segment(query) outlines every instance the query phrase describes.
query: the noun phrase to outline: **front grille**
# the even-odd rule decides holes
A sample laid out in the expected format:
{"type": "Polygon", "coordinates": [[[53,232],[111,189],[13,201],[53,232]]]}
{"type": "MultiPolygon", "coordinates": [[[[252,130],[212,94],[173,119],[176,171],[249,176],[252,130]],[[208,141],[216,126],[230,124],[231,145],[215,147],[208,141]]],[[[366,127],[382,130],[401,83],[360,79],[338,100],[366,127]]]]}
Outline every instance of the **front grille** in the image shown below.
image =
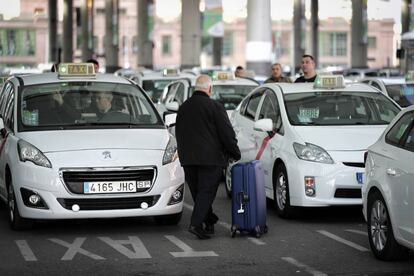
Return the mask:
{"type": "Polygon", "coordinates": [[[151,189],[153,184],[155,181],[155,168],[144,168],[146,169],[116,170],[73,170],[62,171],[62,177],[65,184],[69,191],[75,194],[84,194],[84,182],[98,182],[123,181],[143,181],[147,180],[151,181],[151,187],[143,188],[137,188],[137,192],[145,192],[151,189]]]}
{"type": "Polygon", "coordinates": [[[345,189],[341,188],[343,189],[336,189],[334,197],[337,198],[362,198],[361,191],[361,189],[345,189]]]}
{"type": "Polygon", "coordinates": [[[357,167],[361,168],[365,168],[365,164],[364,163],[354,162],[344,162],[342,163],[346,166],[357,167]]]}
{"type": "Polygon", "coordinates": [[[141,208],[141,203],[146,202],[148,205],[148,207],[155,205],[160,197],[160,195],[156,195],[156,196],[136,197],[118,198],[120,197],[110,198],[69,198],[57,198],[58,202],[66,209],[71,210],[73,205],[76,204],[80,206],[80,211],[91,210],[104,210],[127,209],[134,209],[141,208]]]}

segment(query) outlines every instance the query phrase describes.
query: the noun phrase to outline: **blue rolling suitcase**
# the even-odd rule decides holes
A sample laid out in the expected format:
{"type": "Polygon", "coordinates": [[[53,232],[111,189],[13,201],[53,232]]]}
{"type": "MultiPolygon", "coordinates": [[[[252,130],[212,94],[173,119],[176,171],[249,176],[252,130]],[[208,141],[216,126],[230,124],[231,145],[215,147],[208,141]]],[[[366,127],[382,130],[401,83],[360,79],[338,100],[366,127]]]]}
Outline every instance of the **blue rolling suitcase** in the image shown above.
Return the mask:
{"type": "Polygon", "coordinates": [[[231,168],[232,188],[232,219],[231,236],[234,237],[238,231],[241,232],[247,232],[258,237],[267,232],[266,219],[266,201],[264,177],[263,169],[260,161],[255,160],[247,163],[237,163],[231,168]]]}

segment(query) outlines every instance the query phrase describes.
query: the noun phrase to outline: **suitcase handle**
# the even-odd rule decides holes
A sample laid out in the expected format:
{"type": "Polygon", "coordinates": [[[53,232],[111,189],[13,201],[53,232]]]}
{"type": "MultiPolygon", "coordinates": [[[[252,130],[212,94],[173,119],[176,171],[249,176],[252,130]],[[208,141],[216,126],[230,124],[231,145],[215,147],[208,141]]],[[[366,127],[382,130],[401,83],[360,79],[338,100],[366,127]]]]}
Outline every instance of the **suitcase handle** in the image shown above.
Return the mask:
{"type": "Polygon", "coordinates": [[[239,209],[237,211],[238,214],[241,214],[245,212],[244,207],[245,203],[249,201],[249,196],[242,191],[237,194],[237,204],[240,205],[239,209]]]}

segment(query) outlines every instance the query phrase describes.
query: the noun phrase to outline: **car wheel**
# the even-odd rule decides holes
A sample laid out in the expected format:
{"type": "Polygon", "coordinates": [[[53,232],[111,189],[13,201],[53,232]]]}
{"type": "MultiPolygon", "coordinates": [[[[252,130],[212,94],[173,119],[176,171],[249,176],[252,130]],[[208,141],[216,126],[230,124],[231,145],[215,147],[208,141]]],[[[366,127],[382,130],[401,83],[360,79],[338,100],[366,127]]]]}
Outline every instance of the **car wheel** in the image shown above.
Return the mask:
{"type": "Polygon", "coordinates": [[[225,188],[228,199],[232,197],[232,187],[231,170],[231,164],[228,164],[226,168],[225,169],[225,174],[224,172],[225,178],[225,188]]]}
{"type": "Polygon", "coordinates": [[[277,213],[280,217],[285,218],[291,218],[293,215],[293,209],[290,205],[289,186],[288,177],[285,166],[282,164],[278,164],[273,180],[274,184],[273,183],[274,200],[277,213]]]}
{"type": "Polygon", "coordinates": [[[160,225],[177,225],[180,221],[182,216],[182,212],[179,213],[170,215],[156,216],[154,218],[155,222],[160,225]]]}
{"type": "Polygon", "coordinates": [[[371,249],[377,259],[388,261],[402,259],[408,255],[408,250],[397,243],[394,237],[391,221],[385,202],[381,194],[377,191],[369,196],[367,210],[368,211],[367,218],[367,227],[369,240],[371,249]]]}
{"type": "Polygon", "coordinates": [[[10,182],[8,186],[8,199],[9,221],[10,227],[14,230],[23,230],[31,228],[33,225],[33,221],[30,219],[26,219],[21,217],[19,212],[15,194],[14,191],[13,185],[11,179],[10,182]]]}

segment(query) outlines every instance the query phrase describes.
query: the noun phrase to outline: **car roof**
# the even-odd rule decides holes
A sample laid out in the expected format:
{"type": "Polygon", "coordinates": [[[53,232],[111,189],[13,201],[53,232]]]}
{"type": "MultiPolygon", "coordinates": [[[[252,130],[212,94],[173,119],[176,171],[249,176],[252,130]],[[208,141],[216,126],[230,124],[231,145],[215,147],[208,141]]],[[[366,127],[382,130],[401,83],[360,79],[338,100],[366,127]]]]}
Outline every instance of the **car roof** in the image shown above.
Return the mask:
{"type": "Polygon", "coordinates": [[[29,75],[19,76],[18,77],[23,80],[23,85],[32,85],[50,83],[74,81],[81,82],[85,81],[90,82],[106,82],[110,83],[131,84],[128,80],[122,77],[116,76],[113,74],[102,74],[98,73],[95,77],[82,77],[58,78],[58,73],[45,73],[41,74],[33,74],[29,75]]]}
{"type": "Polygon", "coordinates": [[[274,88],[278,88],[285,94],[297,93],[302,92],[324,92],[322,91],[331,92],[339,91],[354,92],[365,92],[380,93],[378,90],[366,84],[358,83],[347,84],[342,88],[328,89],[318,88],[314,88],[314,83],[269,83],[262,86],[267,87],[274,88]]]}
{"type": "Polygon", "coordinates": [[[414,82],[407,82],[405,78],[403,77],[393,77],[389,78],[385,77],[368,77],[363,79],[360,81],[368,80],[372,80],[379,81],[385,84],[385,85],[390,84],[399,84],[410,83],[414,83],[414,82]]]}
{"type": "Polygon", "coordinates": [[[149,73],[145,73],[141,78],[143,80],[160,80],[164,79],[169,80],[169,79],[173,80],[185,78],[194,79],[197,77],[193,74],[189,73],[180,73],[177,75],[163,75],[163,73],[161,72],[153,72],[149,73]]]}
{"type": "Polygon", "coordinates": [[[214,80],[212,81],[213,85],[249,85],[258,86],[259,84],[254,80],[253,80],[246,78],[238,78],[236,77],[235,79],[223,80],[214,80]]]}

